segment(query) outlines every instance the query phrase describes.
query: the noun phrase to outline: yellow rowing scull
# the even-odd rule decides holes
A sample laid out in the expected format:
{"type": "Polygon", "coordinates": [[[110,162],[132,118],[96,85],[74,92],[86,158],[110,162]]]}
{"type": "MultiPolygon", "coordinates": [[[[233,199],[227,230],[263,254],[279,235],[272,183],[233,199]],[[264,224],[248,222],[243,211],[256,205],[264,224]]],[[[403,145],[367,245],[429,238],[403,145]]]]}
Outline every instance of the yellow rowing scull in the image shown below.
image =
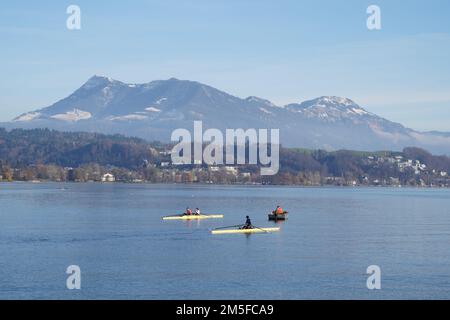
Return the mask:
{"type": "Polygon", "coordinates": [[[280,228],[276,227],[272,228],[262,228],[242,229],[234,229],[216,230],[212,230],[211,233],[214,234],[242,234],[261,233],[269,233],[276,232],[280,231],[280,228]]]}
{"type": "Polygon", "coordinates": [[[163,217],[163,220],[192,220],[211,219],[217,219],[222,218],[225,216],[218,214],[214,214],[206,215],[200,214],[202,215],[183,215],[169,216],[163,217]]]}

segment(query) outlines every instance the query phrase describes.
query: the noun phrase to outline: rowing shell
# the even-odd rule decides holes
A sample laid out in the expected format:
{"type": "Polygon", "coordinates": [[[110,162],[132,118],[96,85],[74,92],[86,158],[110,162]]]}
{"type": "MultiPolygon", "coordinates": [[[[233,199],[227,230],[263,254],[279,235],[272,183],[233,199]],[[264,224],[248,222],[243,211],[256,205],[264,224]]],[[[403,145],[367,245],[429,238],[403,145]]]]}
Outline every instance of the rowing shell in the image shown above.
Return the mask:
{"type": "Polygon", "coordinates": [[[209,219],[222,218],[225,216],[221,215],[217,215],[219,214],[215,215],[185,215],[171,216],[163,217],[163,220],[194,220],[209,219]]]}
{"type": "Polygon", "coordinates": [[[213,235],[214,234],[236,234],[234,233],[241,234],[262,233],[264,233],[276,232],[280,231],[280,228],[254,228],[252,229],[235,229],[219,230],[215,230],[211,231],[213,235]]]}

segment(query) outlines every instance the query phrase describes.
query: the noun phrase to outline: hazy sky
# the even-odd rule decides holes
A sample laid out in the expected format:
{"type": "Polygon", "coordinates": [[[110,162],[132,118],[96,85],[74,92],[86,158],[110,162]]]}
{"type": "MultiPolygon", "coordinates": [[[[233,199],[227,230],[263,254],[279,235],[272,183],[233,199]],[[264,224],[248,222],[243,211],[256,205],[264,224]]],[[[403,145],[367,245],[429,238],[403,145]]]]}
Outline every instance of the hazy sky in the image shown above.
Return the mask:
{"type": "Polygon", "coordinates": [[[241,97],[256,95],[280,104],[295,102],[324,95],[344,96],[352,99],[370,111],[413,128],[423,130],[450,130],[450,0],[394,1],[337,0],[285,1],[243,0],[137,1],[26,1],[16,0],[0,3],[0,121],[9,120],[21,113],[47,106],[70,94],[94,74],[106,75],[125,82],[138,83],[174,77],[199,81],[241,97]],[[375,4],[381,8],[382,31],[369,31],[366,26],[367,6],[375,4]],[[81,30],[71,31],[66,28],[66,9],[71,3],[81,7],[81,30]]]}

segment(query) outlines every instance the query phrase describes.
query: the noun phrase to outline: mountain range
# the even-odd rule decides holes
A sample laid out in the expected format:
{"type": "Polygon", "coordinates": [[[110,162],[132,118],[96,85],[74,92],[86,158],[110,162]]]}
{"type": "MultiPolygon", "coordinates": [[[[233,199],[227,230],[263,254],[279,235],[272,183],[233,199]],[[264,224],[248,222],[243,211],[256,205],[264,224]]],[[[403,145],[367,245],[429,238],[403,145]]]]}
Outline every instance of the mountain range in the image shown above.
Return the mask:
{"type": "Polygon", "coordinates": [[[243,128],[280,128],[280,140],[285,147],[299,147],[330,150],[349,149],[366,151],[383,150],[399,150],[409,146],[421,147],[438,154],[450,154],[450,134],[438,132],[420,132],[383,118],[366,110],[350,99],[332,96],[324,96],[312,100],[280,106],[261,98],[252,96],[243,99],[198,82],[174,79],[160,80],[142,84],[129,84],[101,76],[93,76],[71,95],[47,107],[23,114],[6,123],[0,123],[0,127],[10,128],[47,128],[66,131],[82,131],[106,133],[116,133],[143,138],[147,140],[168,142],[174,129],[185,128],[191,131],[195,120],[203,121],[204,128],[232,129],[243,128]]]}

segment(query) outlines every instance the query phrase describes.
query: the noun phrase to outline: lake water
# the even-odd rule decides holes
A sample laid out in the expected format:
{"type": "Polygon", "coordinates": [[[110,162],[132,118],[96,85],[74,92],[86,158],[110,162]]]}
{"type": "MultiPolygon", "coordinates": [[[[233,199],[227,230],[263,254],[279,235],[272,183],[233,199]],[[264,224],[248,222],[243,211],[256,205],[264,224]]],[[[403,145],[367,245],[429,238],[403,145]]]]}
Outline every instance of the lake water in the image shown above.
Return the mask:
{"type": "Polygon", "coordinates": [[[36,184],[0,184],[0,299],[424,299],[450,299],[450,191],[441,189],[334,188],[314,188],[247,186],[134,185],[118,184],[36,184]],[[290,211],[289,221],[279,224],[281,232],[272,234],[236,235],[210,235],[210,229],[243,223],[247,214],[251,216],[254,224],[260,227],[275,225],[267,220],[267,212],[278,204],[290,211]],[[181,212],[187,206],[202,208],[204,212],[225,214],[224,219],[193,222],[160,220],[162,216],[181,212]],[[65,269],[70,265],[78,265],[81,269],[81,290],[67,290],[65,269]],[[379,265],[382,272],[382,290],[368,290],[366,269],[369,265],[379,265]]]}

